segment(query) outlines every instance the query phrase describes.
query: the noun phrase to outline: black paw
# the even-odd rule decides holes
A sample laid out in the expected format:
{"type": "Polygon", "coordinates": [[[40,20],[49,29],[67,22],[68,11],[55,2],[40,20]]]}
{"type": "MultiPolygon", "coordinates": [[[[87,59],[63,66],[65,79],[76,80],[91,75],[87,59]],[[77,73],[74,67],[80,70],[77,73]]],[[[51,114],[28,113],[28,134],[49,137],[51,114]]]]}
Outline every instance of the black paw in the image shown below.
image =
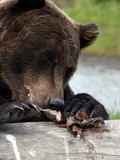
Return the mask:
{"type": "Polygon", "coordinates": [[[29,113],[30,112],[32,111],[30,110],[34,110],[38,112],[39,112],[38,108],[31,102],[27,101],[28,102],[24,101],[14,101],[16,102],[5,103],[1,105],[0,106],[0,123],[14,122],[18,122],[24,118],[26,118],[26,117],[29,113]]]}
{"type": "MultiPolygon", "coordinates": [[[[68,117],[73,116],[77,119],[80,119],[81,114],[86,116],[86,115],[89,117],[87,118],[93,118],[100,117],[105,120],[109,118],[108,114],[105,109],[104,106],[91,96],[87,94],[83,93],[84,94],[79,94],[74,96],[70,99],[67,100],[66,105],[67,106],[63,113],[63,119],[66,119],[68,117]]],[[[84,116],[82,117],[84,118],[84,116]]],[[[87,117],[85,117],[86,119],[87,117]]]]}

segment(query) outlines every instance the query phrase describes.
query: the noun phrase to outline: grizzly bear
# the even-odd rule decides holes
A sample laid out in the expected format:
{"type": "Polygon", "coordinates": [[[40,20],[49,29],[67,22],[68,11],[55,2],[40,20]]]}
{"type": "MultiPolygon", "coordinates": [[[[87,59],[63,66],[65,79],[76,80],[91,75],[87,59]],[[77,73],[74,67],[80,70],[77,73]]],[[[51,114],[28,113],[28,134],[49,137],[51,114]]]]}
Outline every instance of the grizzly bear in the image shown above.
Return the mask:
{"type": "Polygon", "coordinates": [[[71,19],[54,4],[48,0],[5,0],[0,3],[0,123],[11,122],[36,121],[44,120],[48,119],[46,115],[38,113],[36,110],[36,106],[40,108],[48,108],[57,110],[61,112],[64,118],[69,115],[76,115],[84,110],[90,117],[96,117],[100,116],[104,119],[108,119],[108,114],[105,109],[104,106],[91,96],[85,93],[75,95],[70,88],[68,83],[73,74],[76,70],[79,56],[82,49],[92,44],[99,34],[99,27],[93,23],[84,25],[76,23],[71,19]]]}

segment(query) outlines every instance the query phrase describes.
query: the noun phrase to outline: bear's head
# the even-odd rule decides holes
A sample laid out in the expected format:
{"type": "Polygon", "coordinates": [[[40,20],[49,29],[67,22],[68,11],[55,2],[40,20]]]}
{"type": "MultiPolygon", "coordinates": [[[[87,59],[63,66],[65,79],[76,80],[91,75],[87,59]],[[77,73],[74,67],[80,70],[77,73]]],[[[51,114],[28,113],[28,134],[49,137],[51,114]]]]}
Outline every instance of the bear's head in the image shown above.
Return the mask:
{"type": "Polygon", "coordinates": [[[2,31],[0,34],[0,42],[1,40],[0,52],[3,63],[1,61],[2,67],[1,73],[2,77],[10,88],[13,95],[13,99],[19,99],[26,100],[29,94],[31,100],[33,101],[41,107],[45,107],[51,99],[57,99],[63,102],[64,98],[64,90],[68,83],[76,68],[81,49],[85,48],[94,42],[99,33],[99,27],[95,24],[90,24],[84,25],[78,24],[73,21],[69,17],[50,1],[46,0],[11,0],[11,1],[4,3],[1,7],[2,12],[0,16],[1,20],[2,31]]]}

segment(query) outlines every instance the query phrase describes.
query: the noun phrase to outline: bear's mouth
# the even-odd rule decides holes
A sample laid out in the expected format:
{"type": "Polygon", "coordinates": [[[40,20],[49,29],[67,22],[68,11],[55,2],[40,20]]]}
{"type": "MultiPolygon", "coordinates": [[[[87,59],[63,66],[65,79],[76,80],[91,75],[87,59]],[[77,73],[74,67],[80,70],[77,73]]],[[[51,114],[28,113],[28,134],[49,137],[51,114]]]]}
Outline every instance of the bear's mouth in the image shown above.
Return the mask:
{"type": "Polygon", "coordinates": [[[65,105],[59,98],[55,98],[54,101],[53,100],[51,104],[51,99],[53,98],[50,97],[46,99],[48,100],[44,101],[46,103],[37,103],[34,99],[34,97],[32,93],[30,92],[29,91],[28,98],[27,100],[31,102],[32,104],[37,106],[38,108],[45,109],[49,109],[59,111],[63,111],[65,109],[65,105]]]}
{"type": "Polygon", "coordinates": [[[30,92],[29,92],[27,100],[31,102],[33,105],[34,107],[34,105],[38,108],[45,109],[49,108],[49,107],[48,103],[43,104],[41,103],[42,104],[35,102],[35,101],[33,97],[33,94],[30,92]]]}

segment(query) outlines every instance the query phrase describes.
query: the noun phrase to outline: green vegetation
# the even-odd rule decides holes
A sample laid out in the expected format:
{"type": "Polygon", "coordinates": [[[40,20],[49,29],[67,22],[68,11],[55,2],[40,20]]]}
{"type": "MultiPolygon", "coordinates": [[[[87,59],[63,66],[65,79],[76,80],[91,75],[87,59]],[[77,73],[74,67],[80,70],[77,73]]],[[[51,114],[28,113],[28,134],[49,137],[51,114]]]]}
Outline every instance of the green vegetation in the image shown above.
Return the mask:
{"type": "Polygon", "coordinates": [[[111,56],[119,56],[120,58],[120,1],[118,0],[73,0],[61,0],[60,2],[56,0],[52,0],[56,3],[73,19],[77,22],[83,23],[92,23],[90,22],[96,23],[100,26],[101,30],[100,36],[99,37],[95,44],[90,47],[89,48],[84,50],[85,53],[90,54],[100,55],[111,56]]]}
{"type": "Polygon", "coordinates": [[[120,119],[120,112],[113,114],[110,113],[110,118],[111,120],[115,120],[116,118],[116,120],[120,119]]]}

